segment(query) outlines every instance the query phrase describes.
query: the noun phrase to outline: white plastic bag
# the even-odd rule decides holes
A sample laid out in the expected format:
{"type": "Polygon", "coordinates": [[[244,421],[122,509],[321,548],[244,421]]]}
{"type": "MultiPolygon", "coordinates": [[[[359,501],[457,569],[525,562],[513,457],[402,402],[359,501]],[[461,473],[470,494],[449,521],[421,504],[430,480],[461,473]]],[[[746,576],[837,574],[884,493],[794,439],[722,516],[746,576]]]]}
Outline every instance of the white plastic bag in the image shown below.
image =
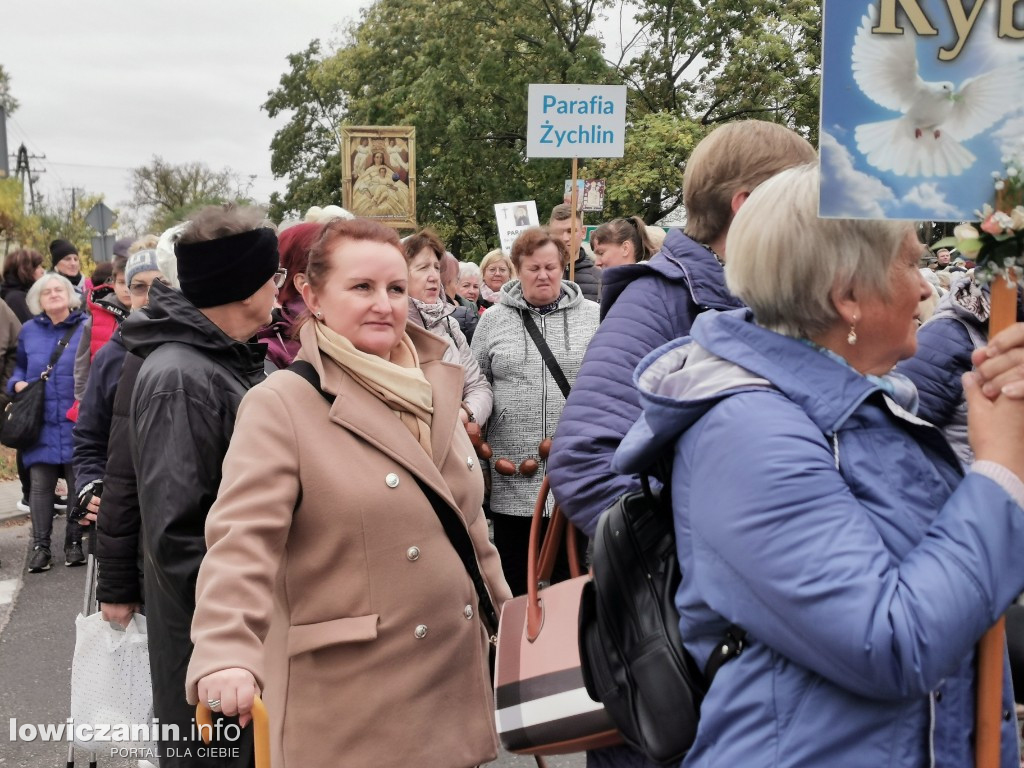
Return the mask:
{"type": "Polygon", "coordinates": [[[136,613],[125,630],[104,620],[100,612],[86,616],[80,614],[76,620],[76,643],[72,666],[71,713],[75,727],[75,746],[86,750],[107,753],[109,748],[153,749],[156,745],[150,740],[153,711],[146,620],[143,615],[136,613]]]}

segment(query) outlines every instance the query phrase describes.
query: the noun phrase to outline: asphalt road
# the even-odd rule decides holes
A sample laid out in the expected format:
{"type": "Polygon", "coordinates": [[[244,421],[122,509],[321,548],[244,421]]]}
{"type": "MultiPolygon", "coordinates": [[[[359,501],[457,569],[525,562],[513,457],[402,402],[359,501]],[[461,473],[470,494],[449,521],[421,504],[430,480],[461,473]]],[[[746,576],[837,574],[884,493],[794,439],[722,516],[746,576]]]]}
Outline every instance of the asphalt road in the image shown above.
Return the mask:
{"type": "MultiPolygon", "coordinates": [[[[75,618],[83,606],[86,567],[66,568],[61,557],[48,572],[27,575],[25,568],[30,541],[30,525],[24,517],[3,520],[0,513],[0,768],[65,768],[68,745],[11,739],[10,722],[13,717],[20,723],[63,723],[69,714],[71,665],[75,640],[75,618]]],[[[583,768],[585,760],[582,754],[547,758],[548,768],[583,768]]],[[[505,754],[490,766],[501,768],[528,768],[535,765],[534,759],[505,754]]],[[[136,760],[109,756],[109,752],[99,754],[99,768],[136,768],[136,760]]],[[[53,542],[63,542],[64,518],[54,520],[53,542]]],[[[80,752],[76,757],[76,767],[86,768],[88,757],[80,752]]]]}

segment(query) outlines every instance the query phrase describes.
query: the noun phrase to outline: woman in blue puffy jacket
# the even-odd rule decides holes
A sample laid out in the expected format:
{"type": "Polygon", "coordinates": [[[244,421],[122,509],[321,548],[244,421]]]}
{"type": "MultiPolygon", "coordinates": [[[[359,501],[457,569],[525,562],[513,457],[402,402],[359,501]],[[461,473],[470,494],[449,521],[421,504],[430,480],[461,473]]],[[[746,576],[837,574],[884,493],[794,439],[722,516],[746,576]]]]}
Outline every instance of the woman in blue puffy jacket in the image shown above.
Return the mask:
{"type": "MultiPolygon", "coordinates": [[[[891,369],[915,352],[917,303],[931,291],[917,269],[922,248],[910,223],[818,219],[818,166],[787,169],[755,190],[736,216],[728,235],[728,288],[750,308],[701,314],[690,335],[647,356],[635,373],[644,412],[615,455],[615,469],[635,472],[666,453],[673,458],[671,493],[682,581],[676,596],[683,642],[701,669],[730,624],[746,631],[746,649],[721,667],[703,700],[697,738],[683,765],[764,767],[973,766],[977,642],[1024,587],[1024,405],[1010,383],[1021,350],[997,356],[991,346],[974,354],[975,371],[964,375],[975,464],[966,473],[938,429],[915,416],[916,389],[891,369]]],[[[1020,766],[1009,677],[1004,673],[1001,766],[1020,766]]],[[[1024,337],[1018,326],[993,341],[1024,337]]]]}
{"type": "MultiPolygon", "coordinates": [[[[55,350],[67,339],[61,354],[46,380],[42,427],[38,442],[23,452],[24,462],[30,473],[31,485],[29,504],[32,523],[33,550],[29,563],[29,573],[48,570],[51,565],[50,541],[53,513],[53,489],[60,474],[68,481],[68,499],[74,499],[72,460],[73,450],[72,423],[65,415],[74,403],[74,359],[85,317],[78,309],[82,300],[67,279],[55,273],[48,273],[33,284],[26,297],[28,306],[35,316],[24,325],[19,336],[15,368],[8,383],[8,391],[19,392],[44,373],[55,350]]],[[[83,565],[85,561],[81,546],[82,527],[69,519],[64,542],[65,564],[69,566],[83,565]]]]}

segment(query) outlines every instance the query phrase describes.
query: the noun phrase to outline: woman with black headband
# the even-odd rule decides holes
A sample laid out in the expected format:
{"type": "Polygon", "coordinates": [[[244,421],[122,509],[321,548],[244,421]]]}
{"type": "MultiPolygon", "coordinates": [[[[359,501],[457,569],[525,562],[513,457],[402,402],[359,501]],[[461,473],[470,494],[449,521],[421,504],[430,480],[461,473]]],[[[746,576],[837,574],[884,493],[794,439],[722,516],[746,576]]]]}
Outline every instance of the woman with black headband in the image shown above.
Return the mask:
{"type": "MultiPolygon", "coordinates": [[[[191,733],[193,711],[184,698],[185,672],[191,649],[189,632],[195,604],[195,581],[205,552],[205,520],[220,487],[221,465],[234,429],[236,411],[245,392],[264,379],[265,345],[249,342],[260,328],[269,322],[275,298],[286,276],[280,268],[276,235],[260,209],[215,205],[200,211],[188,222],[175,247],[180,293],[157,281],[149,287],[149,306],[132,314],[120,327],[126,349],[144,358],[133,392],[131,426],[144,547],[144,593],[148,622],[155,714],[162,724],[176,724],[184,738],[191,733]]],[[[189,748],[194,756],[203,744],[177,742],[160,745],[162,768],[194,767],[196,761],[166,754],[168,745],[180,756],[189,748]]],[[[242,741],[214,746],[239,748],[238,758],[204,765],[248,765],[248,731],[242,741]]]]}

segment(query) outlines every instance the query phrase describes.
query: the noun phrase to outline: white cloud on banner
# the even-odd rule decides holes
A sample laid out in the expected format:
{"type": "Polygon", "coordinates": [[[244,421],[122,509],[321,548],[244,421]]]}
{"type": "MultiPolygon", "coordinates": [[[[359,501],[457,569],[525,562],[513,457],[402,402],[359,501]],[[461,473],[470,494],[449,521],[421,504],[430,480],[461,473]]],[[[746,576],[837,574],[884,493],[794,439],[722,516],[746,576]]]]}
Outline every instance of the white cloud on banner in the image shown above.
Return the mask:
{"type": "Polygon", "coordinates": [[[928,182],[919,185],[910,190],[903,199],[903,203],[915,206],[927,211],[938,220],[951,217],[958,218],[961,210],[948,202],[940,190],[937,182],[928,182]]]}
{"type": "Polygon", "coordinates": [[[893,191],[879,179],[855,169],[851,152],[827,131],[820,136],[822,185],[828,189],[830,215],[858,218],[885,218],[885,205],[896,201],[893,191]]]}

